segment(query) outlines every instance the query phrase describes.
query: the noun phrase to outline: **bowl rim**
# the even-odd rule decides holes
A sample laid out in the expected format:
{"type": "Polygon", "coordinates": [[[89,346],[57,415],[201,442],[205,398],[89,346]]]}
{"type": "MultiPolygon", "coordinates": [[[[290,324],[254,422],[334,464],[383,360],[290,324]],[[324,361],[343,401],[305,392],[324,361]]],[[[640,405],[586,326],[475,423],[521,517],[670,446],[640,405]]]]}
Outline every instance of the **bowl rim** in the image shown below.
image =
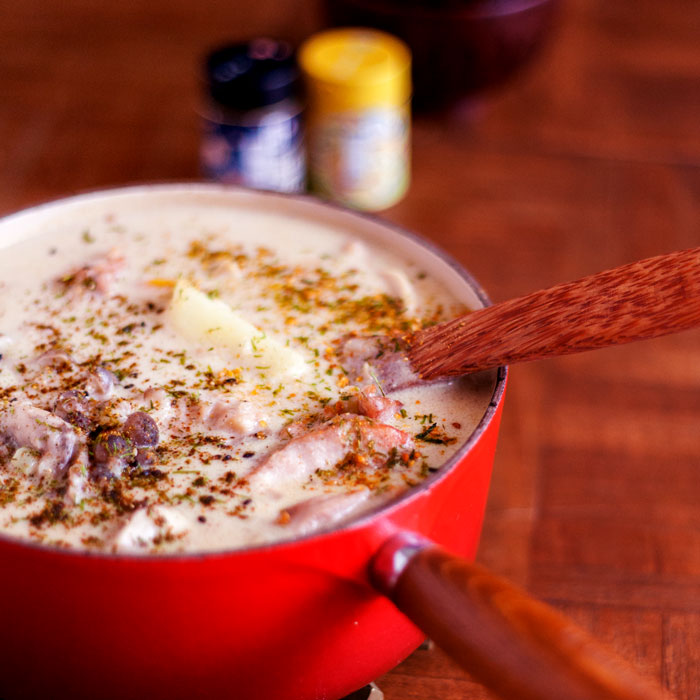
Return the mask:
{"type": "MultiPolygon", "coordinates": [[[[324,527],[307,534],[265,543],[224,549],[168,553],[110,552],[56,546],[32,541],[0,531],[0,545],[44,553],[68,559],[72,558],[134,563],[142,561],[144,566],[200,560],[215,560],[228,557],[287,549],[334,534],[347,533],[364,529],[378,516],[388,516],[428,493],[455,469],[481,438],[495,417],[503,401],[509,367],[500,365],[495,371],[494,387],[488,405],[471,434],[441,466],[417,485],[410,488],[388,502],[378,504],[345,523],[324,527]]],[[[172,194],[182,190],[229,194],[237,193],[262,198],[280,198],[299,202],[305,207],[334,211],[345,217],[369,224],[369,228],[383,228],[426,249],[457,274],[485,307],[492,303],[485,291],[467,269],[438,245],[411,230],[383,219],[377,214],[352,210],[340,204],[322,199],[310,194],[290,194],[194,180],[190,181],[159,181],[85,190],[68,195],[49,199],[0,216],[0,227],[18,220],[68,205],[124,195],[149,193],[172,194]]]]}

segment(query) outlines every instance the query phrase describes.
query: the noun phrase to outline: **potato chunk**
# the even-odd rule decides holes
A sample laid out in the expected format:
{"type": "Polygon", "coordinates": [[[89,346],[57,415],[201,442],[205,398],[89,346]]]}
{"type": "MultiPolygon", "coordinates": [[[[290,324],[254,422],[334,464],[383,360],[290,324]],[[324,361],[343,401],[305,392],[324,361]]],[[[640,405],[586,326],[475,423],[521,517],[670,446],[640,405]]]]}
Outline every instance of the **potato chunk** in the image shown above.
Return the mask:
{"type": "Polygon", "coordinates": [[[299,376],[307,370],[303,355],[274,338],[242,317],[223,301],[218,299],[212,299],[185,280],[179,280],[174,288],[169,310],[170,321],[178,333],[192,341],[221,350],[230,351],[232,360],[244,367],[265,367],[271,375],[299,376]]]}

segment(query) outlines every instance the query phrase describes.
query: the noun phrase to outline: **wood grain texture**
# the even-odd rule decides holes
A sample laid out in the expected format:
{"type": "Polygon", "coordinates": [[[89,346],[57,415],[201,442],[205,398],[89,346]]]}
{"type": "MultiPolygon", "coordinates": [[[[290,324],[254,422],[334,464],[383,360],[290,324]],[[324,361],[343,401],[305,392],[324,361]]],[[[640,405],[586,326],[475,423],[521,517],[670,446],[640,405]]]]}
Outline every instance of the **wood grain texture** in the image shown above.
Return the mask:
{"type": "Polygon", "coordinates": [[[596,641],[570,618],[529,596],[522,590],[480,565],[466,562],[436,547],[427,547],[411,558],[390,595],[396,604],[454,659],[501,697],[511,700],[617,700],[670,700],[670,696],[654,683],[644,678],[627,663],[596,641]]]}
{"type": "Polygon", "coordinates": [[[424,379],[455,376],[493,368],[502,365],[548,358],[646,339],[690,329],[700,325],[700,247],[646,259],[494,305],[417,332],[412,338],[408,356],[412,369],[424,379]]]}
{"type": "MultiPolygon", "coordinates": [[[[517,81],[454,114],[419,118],[413,124],[413,179],[407,198],[382,216],[430,238],[469,268],[496,302],[637,260],[700,244],[700,4],[691,0],[564,0],[560,25],[543,57],[517,81]]],[[[698,476],[700,393],[700,332],[691,332],[512,368],[479,560],[562,609],[683,700],[700,700],[700,480],[698,476]]],[[[222,41],[262,33],[299,40],[321,25],[317,0],[204,0],[196,5],[189,0],[61,0],[0,1],[0,213],[81,190],[134,182],[198,178],[199,135],[197,67],[204,50],[222,41]]],[[[493,696],[434,647],[420,650],[378,681],[388,700],[482,700],[493,696]]]]}

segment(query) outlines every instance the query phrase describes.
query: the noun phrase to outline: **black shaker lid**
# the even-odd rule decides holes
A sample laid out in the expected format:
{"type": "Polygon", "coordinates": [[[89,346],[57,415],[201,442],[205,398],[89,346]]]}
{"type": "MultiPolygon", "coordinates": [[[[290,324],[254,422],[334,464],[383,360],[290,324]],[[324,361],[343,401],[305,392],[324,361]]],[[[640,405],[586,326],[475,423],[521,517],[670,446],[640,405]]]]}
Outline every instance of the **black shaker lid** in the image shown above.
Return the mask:
{"type": "Polygon", "coordinates": [[[299,83],[299,74],[293,49],[288,43],[266,38],[259,38],[248,41],[227,45],[214,50],[206,57],[205,68],[208,92],[213,100],[223,106],[242,111],[271,105],[295,94],[299,83]]]}

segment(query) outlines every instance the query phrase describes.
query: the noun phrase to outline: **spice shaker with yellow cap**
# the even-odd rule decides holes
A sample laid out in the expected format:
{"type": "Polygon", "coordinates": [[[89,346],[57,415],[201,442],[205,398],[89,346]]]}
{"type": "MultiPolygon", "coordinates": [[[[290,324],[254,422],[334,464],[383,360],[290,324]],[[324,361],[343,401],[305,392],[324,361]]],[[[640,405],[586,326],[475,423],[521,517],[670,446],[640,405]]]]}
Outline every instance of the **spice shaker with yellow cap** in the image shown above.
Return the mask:
{"type": "Polygon", "coordinates": [[[402,198],[408,186],[410,169],[410,52],[404,43],[389,34],[364,28],[344,28],[325,31],[311,37],[301,46],[298,57],[306,83],[308,168],[310,188],[321,195],[361,210],[379,210],[390,206],[402,198]]]}

